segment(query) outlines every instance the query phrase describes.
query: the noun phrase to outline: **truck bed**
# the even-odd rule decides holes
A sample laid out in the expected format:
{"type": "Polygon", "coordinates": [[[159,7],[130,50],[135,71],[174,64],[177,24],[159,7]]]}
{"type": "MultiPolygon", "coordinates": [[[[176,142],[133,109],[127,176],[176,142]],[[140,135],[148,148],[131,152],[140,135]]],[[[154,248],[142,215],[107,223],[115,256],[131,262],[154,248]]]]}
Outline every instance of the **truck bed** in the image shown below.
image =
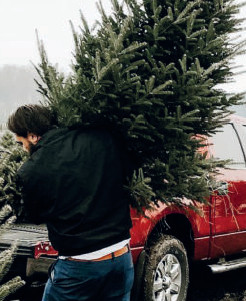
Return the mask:
{"type": "Polygon", "coordinates": [[[0,235],[0,251],[5,250],[15,243],[16,243],[17,247],[16,251],[16,255],[29,256],[33,257],[34,248],[37,243],[41,241],[43,242],[48,241],[48,234],[47,229],[45,225],[23,224],[13,224],[0,235]]]}

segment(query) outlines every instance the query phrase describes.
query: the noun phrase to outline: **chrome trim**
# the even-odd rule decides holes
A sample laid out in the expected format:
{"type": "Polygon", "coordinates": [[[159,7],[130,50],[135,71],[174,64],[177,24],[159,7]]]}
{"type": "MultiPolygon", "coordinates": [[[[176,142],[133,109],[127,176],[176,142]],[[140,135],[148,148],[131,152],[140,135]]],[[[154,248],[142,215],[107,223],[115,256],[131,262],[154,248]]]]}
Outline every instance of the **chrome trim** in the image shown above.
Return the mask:
{"type": "Polygon", "coordinates": [[[240,234],[244,234],[245,233],[246,235],[246,230],[241,230],[243,231],[234,232],[219,234],[214,234],[210,237],[213,238],[227,236],[235,235],[238,234],[236,235],[240,234]]]}
{"type": "Polygon", "coordinates": [[[211,272],[215,274],[230,271],[235,270],[239,268],[243,268],[246,267],[246,258],[242,258],[242,259],[235,260],[221,263],[208,265],[209,269],[210,267],[211,272]]]}

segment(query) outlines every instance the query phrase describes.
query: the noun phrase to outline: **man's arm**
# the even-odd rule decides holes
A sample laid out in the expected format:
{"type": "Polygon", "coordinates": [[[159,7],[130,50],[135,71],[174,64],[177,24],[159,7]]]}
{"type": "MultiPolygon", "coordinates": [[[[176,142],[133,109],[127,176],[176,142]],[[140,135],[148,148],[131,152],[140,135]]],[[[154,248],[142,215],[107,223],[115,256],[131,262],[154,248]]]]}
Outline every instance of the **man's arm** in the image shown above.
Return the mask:
{"type": "Polygon", "coordinates": [[[17,176],[17,184],[20,188],[22,196],[24,203],[24,207],[27,219],[31,222],[37,224],[46,223],[47,213],[44,209],[47,205],[48,200],[48,196],[46,194],[45,183],[45,179],[40,178],[33,168],[31,163],[27,162],[18,170],[17,176]]]}

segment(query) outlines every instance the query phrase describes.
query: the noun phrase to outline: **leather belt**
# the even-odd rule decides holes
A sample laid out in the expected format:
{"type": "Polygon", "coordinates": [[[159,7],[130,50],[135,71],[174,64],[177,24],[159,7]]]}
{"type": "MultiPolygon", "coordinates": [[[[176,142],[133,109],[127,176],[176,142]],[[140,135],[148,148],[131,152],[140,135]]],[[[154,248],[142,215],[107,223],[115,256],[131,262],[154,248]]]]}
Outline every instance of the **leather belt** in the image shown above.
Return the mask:
{"type": "Polygon", "coordinates": [[[77,259],[72,257],[68,257],[64,260],[72,261],[83,262],[90,262],[107,260],[112,259],[116,257],[118,257],[130,251],[129,245],[127,245],[122,248],[114,252],[108,254],[102,257],[95,259],[87,260],[81,259],[77,259]]]}

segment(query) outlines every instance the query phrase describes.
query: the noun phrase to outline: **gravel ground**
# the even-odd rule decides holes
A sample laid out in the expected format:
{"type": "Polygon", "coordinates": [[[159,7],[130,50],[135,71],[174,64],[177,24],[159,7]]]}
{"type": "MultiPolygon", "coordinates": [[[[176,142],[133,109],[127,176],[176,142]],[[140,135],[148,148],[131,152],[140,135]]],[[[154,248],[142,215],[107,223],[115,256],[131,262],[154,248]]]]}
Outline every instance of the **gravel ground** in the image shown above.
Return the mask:
{"type": "Polygon", "coordinates": [[[238,270],[215,275],[205,271],[201,270],[196,272],[191,282],[187,301],[246,301],[246,269],[238,269],[238,270]]]}

